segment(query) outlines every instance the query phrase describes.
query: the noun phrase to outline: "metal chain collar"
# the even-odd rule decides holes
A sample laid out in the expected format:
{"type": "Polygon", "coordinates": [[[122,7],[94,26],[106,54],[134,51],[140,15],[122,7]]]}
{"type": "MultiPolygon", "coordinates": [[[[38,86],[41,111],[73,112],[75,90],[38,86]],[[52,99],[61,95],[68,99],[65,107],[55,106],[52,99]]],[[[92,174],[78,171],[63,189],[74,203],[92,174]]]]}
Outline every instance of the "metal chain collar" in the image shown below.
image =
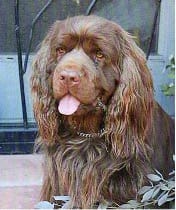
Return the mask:
{"type": "Polygon", "coordinates": [[[107,108],[105,104],[103,104],[103,103],[99,97],[98,96],[97,102],[98,100],[97,104],[97,108],[98,107],[102,108],[104,112],[108,109],[107,108]]]}
{"type": "Polygon", "coordinates": [[[101,132],[95,133],[91,133],[93,134],[89,133],[80,132],[78,131],[76,132],[78,136],[90,139],[93,138],[99,138],[103,137],[105,133],[106,133],[104,128],[99,131],[101,132]]]}
{"type": "MultiPolygon", "coordinates": [[[[97,133],[86,133],[79,131],[76,132],[76,133],[78,136],[90,139],[93,138],[100,138],[104,136],[106,132],[105,128],[103,128],[97,133]]],[[[104,105],[100,98],[99,99],[98,97],[97,102],[98,100],[96,108],[100,108],[99,107],[103,109],[104,113],[106,110],[107,109],[105,103],[104,105]]],[[[76,130],[76,127],[73,128],[76,130]]]]}

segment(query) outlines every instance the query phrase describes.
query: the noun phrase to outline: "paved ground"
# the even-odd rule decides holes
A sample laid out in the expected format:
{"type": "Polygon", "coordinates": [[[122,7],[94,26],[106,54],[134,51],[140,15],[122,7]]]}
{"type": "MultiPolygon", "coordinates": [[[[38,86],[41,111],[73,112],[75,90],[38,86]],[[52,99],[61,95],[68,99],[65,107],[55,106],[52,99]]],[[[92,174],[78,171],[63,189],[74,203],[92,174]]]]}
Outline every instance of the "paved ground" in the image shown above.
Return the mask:
{"type": "Polygon", "coordinates": [[[42,182],[42,155],[0,155],[0,209],[33,209],[36,204],[39,200],[40,190],[42,182]]]}

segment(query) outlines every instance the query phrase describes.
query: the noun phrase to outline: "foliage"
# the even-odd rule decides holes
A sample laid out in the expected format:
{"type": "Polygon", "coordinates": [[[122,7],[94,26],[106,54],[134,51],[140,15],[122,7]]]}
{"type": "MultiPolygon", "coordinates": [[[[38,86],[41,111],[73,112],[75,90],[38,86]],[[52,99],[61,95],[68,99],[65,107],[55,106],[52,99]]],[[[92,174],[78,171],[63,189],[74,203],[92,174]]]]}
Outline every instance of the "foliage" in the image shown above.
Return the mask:
{"type": "Polygon", "coordinates": [[[151,185],[147,186],[143,186],[139,191],[138,193],[142,198],[142,199],[138,201],[136,200],[131,200],[127,202],[127,203],[120,206],[119,208],[128,208],[133,209],[138,208],[159,206],[159,207],[169,202],[174,202],[175,198],[175,183],[174,179],[175,175],[175,171],[174,171],[169,174],[170,176],[171,177],[167,180],[164,179],[161,173],[156,170],[155,170],[157,174],[148,174],[147,176],[149,180],[151,185]]]}
{"type": "Polygon", "coordinates": [[[171,83],[162,85],[161,90],[162,88],[162,92],[165,93],[163,94],[167,96],[171,96],[175,95],[175,82],[174,84],[175,76],[175,59],[173,55],[171,55],[169,59],[169,63],[166,67],[166,71],[167,70],[169,71],[168,76],[169,78],[173,80],[171,83]]]}
{"type": "MultiPolygon", "coordinates": [[[[169,179],[167,180],[164,179],[162,175],[159,171],[155,169],[156,174],[148,174],[147,177],[149,180],[150,185],[148,186],[144,186],[139,190],[138,194],[140,197],[140,199],[138,200],[131,200],[126,203],[118,207],[124,209],[129,208],[127,209],[146,208],[151,207],[153,208],[160,207],[167,203],[172,207],[174,206],[175,196],[175,170],[174,170],[170,173],[169,174],[169,179]]],[[[175,156],[173,156],[173,160],[175,161],[175,156]]]]}
{"type": "Polygon", "coordinates": [[[67,202],[69,202],[70,197],[68,196],[53,196],[53,202],[51,203],[47,201],[42,201],[38,203],[35,207],[35,209],[54,209],[63,208],[65,204],[66,206],[67,202]]]}

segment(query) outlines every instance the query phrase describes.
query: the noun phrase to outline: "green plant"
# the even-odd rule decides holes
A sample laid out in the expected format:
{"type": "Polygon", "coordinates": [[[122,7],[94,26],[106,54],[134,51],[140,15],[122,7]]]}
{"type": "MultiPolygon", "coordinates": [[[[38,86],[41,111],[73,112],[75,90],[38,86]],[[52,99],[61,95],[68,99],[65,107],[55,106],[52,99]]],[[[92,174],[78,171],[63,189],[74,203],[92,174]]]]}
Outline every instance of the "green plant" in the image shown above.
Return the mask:
{"type": "Polygon", "coordinates": [[[169,174],[169,179],[167,180],[164,179],[162,175],[159,171],[155,170],[156,174],[148,174],[147,176],[149,180],[150,185],[146,186],[144,186],[139,190],[138,194],[140,198],[141,199],[135,200],[131,200],[127,202],[127,203],[120,206],[118,207],[120,208],[122,208],[127,209],[125,208],[131,209],[153,207],[160,207],[167,203],[171,206],[171,209],[174,205],[175,197],[175,170],[174,170],[170,173],[169,174]]]}
{"type": "Polygon", "coordinates": [[[170,71],[168,73],[168,77],[173,81],[168,84],[166,84],[162,85],[161,89],[164,94],[164,95],[168,96],[172,96],[175,95],[175,82],[174,84],[175,78],[175,59],[173,55],[172,54],[169,58],[169,64],[166,66],[166,70],[170,71]]]}

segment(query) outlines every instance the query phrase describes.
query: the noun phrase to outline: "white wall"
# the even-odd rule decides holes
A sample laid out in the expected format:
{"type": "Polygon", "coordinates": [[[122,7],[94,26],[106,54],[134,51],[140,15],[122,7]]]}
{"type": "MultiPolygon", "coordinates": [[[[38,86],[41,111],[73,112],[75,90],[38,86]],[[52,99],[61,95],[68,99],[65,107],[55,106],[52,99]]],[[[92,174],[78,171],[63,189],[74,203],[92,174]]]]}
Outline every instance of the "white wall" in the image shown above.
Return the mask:
{"type": "MultiPolygon", "coordinates": [[[[18,60],[17,55],[0,55],[0,123],[21,123],[23,122],[22,117],[21,98],[20,91],[18,67],[18,60]]],[[[28,67],[28,68],[26,73],[24,77],[24,84],[25,88],[26,102],[28,118],[29,122],[33,122],[34,121],[33,116],[31,99],[30,92],[29,84],[30,72],[30,61],[28,67]]]]}

